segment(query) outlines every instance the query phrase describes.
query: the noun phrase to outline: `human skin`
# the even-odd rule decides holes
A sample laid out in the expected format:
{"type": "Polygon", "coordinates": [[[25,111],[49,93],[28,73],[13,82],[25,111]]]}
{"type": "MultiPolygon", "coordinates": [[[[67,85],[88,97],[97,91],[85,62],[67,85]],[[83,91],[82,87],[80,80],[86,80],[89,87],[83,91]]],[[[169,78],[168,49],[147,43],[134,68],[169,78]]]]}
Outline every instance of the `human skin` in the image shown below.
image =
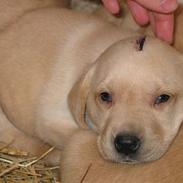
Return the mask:
{"type": "MultiPolygon", "coordinates": [[[[174,26],[174,11],[177,9],[178,5],[177,0],[157,0],[153,1],[145,0],[127,0],[127,3],[132,15],[137,23],[142,26],[147,24],[150,23],[153,30],[156,36],[161,39],[171,44],[173,40],[174,26]]],[[[102,0],[103,3],[106,8],[109,11],[113,14],[115,14],[119,13],[120,9],[119,3],[118,0],[102,0]]]]}

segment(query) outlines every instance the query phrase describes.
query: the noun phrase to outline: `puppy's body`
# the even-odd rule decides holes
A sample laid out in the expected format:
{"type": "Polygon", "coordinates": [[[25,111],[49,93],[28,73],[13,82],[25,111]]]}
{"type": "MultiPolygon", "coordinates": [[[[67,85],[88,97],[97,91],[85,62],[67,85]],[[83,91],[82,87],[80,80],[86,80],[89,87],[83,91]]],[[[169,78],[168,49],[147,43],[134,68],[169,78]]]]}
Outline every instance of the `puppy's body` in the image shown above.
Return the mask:
{"type": "MultiPolygon", "coordinates": [[[[15,1],[7,0],[1,0],[0,3],[0,35],[6,34],[5,32],[10,29],[12,29],[10,27],[21,19],[25,14],[29,12],[34,11],[37,9],[48,7],[55,7],[53,6],[61,7],[65,6],[65,3],[61,0],[13,0],[15,1]]],[[[47,150],[50,146],[39,139],[36,138],[31,136],[26,135],[23,131],[21,131],[17,128],[11,123],[10,122],[7,115],[3,112],[1,107],[0,114],[0,141],[3,142],[10,144],[16,147],[24,150],[35,156],[39,156],[40,155],[47,150]]],[[[58,163],[58,156],[54,159],[52,155],[51,157],[47,159],[50,163],[54,163],[57,161],[58,163]]]]}
{"type": "MultiPolygon", "coordinates": [[[[76,81],[88,66],[110,45],[114,42],[127,36],[127,33],[120,32],[113,27],[98,20],[62,9],[48,8],[49,9],[36,10],[26,14],[14,24],[6,28],[0,35],[0,57],[3,58],[0,63],[0,97],[2,110],[9,122],[13,124],[17,129],[22,131],[29,135],[38,137],[42,140],[58,147],[61,147],[71,132],[77,127],[67,106],[67,102],[68,94],[76,81]]],[[[1,136],[5,135],[2,132],[1,136]]]]}
{"type": "MultiPolygon", "coordinates": [[[[164,43],[151,37],[144,38],[135,36],[129,31],[125,32],[115,26],[90,15],[86,15],[63,9],[50,7],[29,11],[20,17],[12,24],[4,28],[0,35],[0,57],[3,58],[0,63],[0,100],[2,116],[6,118],[3,126],[7,129],[10,122],[14,140],[20,134],[28,137],[24,144],[37,138],[61,149],[70,136],[77,128],[76,122],[83,127],[89,126],[98,133],[98,146],[103,157],[110,160],[120,162],[129,161],[134,163],[155,160],[164,154],[175,136],[183,120],[182,110],[183,106],[183,86],[181,82],[183,75],[183,62],[182,55],[172,48],[164,43]],[[135,147],[125,143],[125,148],[121,147],[121,141],[118,137],[122,140],[123,147],[123,137],[135,140],[135,147]]],[[[3,132],[0,137],[4,138],[5,134],[3,132]]],[[[39,142],[35,149],[39,148],[39,142]]]]}
{"type": "Polygon", "coordinates": [[[26,13],[34,10],[40,8],[52,6],[64,6],[64,1],[62,0],[16,0],[10,1],[12,0],[1,0],[0,3],[0,30],[2,30],[6,27],[10,25],[16,21],[20,18],[26,13]]]}

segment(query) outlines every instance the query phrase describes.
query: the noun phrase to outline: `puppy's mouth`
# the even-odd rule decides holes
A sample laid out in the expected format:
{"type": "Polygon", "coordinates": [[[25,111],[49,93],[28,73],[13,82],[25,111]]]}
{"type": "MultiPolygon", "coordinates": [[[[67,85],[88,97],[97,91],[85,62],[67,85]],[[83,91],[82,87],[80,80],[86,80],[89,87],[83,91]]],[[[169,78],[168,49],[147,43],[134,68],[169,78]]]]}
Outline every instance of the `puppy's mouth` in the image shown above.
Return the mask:
{"type": "Polygon", "coordinates": [[[120,163],[129,164],[137,164],[141,163],[141,162],[135,159],[128,157],[123,158],[121,161],[117,161],[120,163]]]}
{"type": "Polygon", "coordinates": [[[113,162],[123,164],[136,164],[143,163],[142,159],[139,159],[141,158],[137,155],[122,155],[115,152],[114,152],[113,156],[114,155],[112,159],[113,162]]]}

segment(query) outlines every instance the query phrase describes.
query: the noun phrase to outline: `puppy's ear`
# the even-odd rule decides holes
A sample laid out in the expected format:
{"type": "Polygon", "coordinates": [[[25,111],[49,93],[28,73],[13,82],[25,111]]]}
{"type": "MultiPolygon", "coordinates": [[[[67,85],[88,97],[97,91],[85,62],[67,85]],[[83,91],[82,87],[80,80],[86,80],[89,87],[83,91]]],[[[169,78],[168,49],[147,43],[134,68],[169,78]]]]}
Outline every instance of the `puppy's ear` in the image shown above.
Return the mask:
{"type": "Polygon", "coordinates": [[[69,106],[74,118],[78,124],[80,126],[83,128],[87,128],[87,125],[85,119],[86,103],[88,95],[90,88],[91,79],[93,75],[94,69],[94,67],[93,67],[85,74],[83,74],[79,80],[80,81],[77,81],[71,90],[68,97],[68,102],[69,106]]]}

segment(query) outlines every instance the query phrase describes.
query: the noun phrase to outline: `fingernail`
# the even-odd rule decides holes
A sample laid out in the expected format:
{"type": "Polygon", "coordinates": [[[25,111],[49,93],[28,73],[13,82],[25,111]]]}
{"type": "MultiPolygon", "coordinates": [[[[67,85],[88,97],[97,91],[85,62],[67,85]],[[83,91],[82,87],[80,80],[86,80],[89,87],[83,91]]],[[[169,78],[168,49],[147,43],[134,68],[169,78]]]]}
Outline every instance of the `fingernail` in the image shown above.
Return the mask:
{"type": "Polygon", "coordinates": [[[161,3],[161,7],[165,12],[163,13],[168,13],[172,12],[176,10],[178,6],[177,0],[162,0],[161,3]]]}

